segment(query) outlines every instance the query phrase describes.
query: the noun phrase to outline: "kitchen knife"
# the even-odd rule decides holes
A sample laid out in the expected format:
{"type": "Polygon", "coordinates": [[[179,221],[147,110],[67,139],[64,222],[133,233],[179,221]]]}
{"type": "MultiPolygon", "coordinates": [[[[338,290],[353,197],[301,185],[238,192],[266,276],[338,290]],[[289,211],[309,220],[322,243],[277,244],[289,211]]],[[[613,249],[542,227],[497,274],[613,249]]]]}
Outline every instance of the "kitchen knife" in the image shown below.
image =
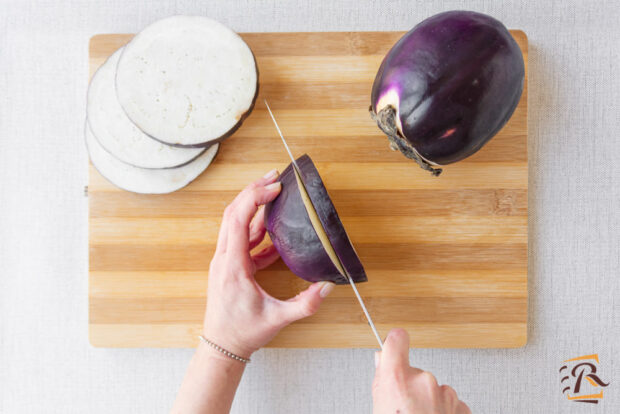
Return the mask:
{"type": "MultiPolygon", "coordinates": [[[[362,298],[357,289],[355,283],[340,262],[341,267],[344,271],[346,277],[353,289],[355,295],[364,313],[370,327],[378,342],[381,349],[383,349],[383,343],[362,298]]],[[[294,168],[299,177],[301,177],[301,172],[296,162],[273,114],[266,100],[263,100],[280,137],[291,160],[294,168]]],[[[302,180],[299,180],[300,185],[304,186],[304,190],[307,191],[302,180]]]]}

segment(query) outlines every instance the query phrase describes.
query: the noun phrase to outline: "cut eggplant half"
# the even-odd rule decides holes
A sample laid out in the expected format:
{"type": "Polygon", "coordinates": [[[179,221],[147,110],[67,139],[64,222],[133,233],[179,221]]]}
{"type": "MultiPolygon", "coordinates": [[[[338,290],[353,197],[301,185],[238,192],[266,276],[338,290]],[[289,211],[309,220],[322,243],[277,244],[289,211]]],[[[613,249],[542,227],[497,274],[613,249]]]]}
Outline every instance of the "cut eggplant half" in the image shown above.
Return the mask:
{"type": "Polygon", "coordinates": [[[150,136],[166,144],[184,147],[206,147],[231,135],[252,109],[258,90],[258,74],[255,59],[248,45],[234,32],[222,24],[206,17],[196,16],[173,16],[151,24],[138,34],[126,45],[118,63],[116,77],[116,91],[120,104],[133,123],[150,136]]]}
{"type": "Polygon", "coordinates": [[[126,163],[143,168],[173,168],[186,164],[199,156],[205,150],[201,148],[178,148],[163,144],[151,138],[131,122],[118,102],[115,90],[115,83],[116,67],[123,49],[120,48],[106,60],[104,64],[97,70],[90,83],[87,101],[87,117],[91,130],[101,145],[116,158],[126,163]]]}
{"type": "Polygon", "coordinates": [[[281,194],[273,201],[266,205],[265,217],[266,227],[272,241],[286,265],[298,276],[310,282],[329,281],[338,284],[348,284],[347,273],[355,283],[366,282],[367,278],[362,265],[350,242],[325,189],[318,191],[316,186],[323,181],[313,182],[309,188],[304,178],[319,176],[309,157],[305,155],[296,160],[301,170],[298,174],[292,163],[283,171],[279,179],[282,184],[281,194]],[[337,239],[334,235],[345,235],[348,245],[337,239]],[[324,229],[327,222],[333,229],[324,229]],[[315,209],[315,205],[320,205],[322,210],[315,209]],[[331,204],[331,209],[323,207],[331,204]],[[346,258],[345,262],[340,258],[346,258]]]}
{"type": "Polygon", "coordinates": [[[92,163],[101,175],[117,187],[131,192],[147,194],[163,194],[172,192],[184,187],[194,180],[208,167],[215,157],[220,144],[214,144],[196,159],[190,163],[177,168],[165,169],[144,169],[127,164],[117,159],[104,149],[87,126],[85,130],[87,148],[92,163]]]}

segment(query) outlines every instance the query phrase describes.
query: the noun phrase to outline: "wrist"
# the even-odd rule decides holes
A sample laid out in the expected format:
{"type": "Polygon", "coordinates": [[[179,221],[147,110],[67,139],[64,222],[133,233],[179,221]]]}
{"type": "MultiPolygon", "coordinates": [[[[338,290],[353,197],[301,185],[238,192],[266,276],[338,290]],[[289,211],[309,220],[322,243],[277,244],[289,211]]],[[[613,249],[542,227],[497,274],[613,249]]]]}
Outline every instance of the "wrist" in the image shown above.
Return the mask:
{"type": "MultiPolygon", "coordinates": [[[[215,332],[204,327],[202,334],[204,338],[226,351],[244,359],[250,359],[252,355],[257,349],[247,346],[229,335],[215,332]]],[[[201,343],[226,358],[230,358],[224,354],[226,353],[217,350],[207,345],[201,339],[201,343]]]]}
{"type": "Polygon", "coordinates": [[[226,369],[234,369],[238,368],[244,369],[246,364],[240,361],[234,359],[213,348],[201,340],[196,350],[196,354],[198,358],[206,362],[208,361],[222,367],[229,367],[226,369]]]}

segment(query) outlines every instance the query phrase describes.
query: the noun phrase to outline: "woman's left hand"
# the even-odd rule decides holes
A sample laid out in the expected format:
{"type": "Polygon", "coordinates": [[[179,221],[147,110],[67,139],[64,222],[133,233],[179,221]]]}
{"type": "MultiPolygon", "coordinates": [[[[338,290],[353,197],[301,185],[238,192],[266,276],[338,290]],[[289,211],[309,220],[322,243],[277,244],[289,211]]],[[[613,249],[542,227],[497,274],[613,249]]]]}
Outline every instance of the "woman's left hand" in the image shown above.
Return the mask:
{"type": "Polygon", "coordinates": [[[268,342],[284,327],[292,322],[314,314],[318,309],[322,301],[333,289],[334,285],[328,282],[315,283],[293,298],[286,301],[279,300],[271,296],[261,288],[254,278],[255,272],[268,266],[278,259],[278,253],[273,245],[264,248],[259,252],[252,255],[251,250],[262,242],[266,231],[264,225],[264,209],[258,207],[275,199],[281,190],[281,183],[276,181],[278,176],[277,170],[273,170],[244,189],[225,210],[219,234],[216,251],[210,265],[208,287],[208,298],[203,330],[203,334],[206,338],[233,353],[246,358],[268,342]]]}

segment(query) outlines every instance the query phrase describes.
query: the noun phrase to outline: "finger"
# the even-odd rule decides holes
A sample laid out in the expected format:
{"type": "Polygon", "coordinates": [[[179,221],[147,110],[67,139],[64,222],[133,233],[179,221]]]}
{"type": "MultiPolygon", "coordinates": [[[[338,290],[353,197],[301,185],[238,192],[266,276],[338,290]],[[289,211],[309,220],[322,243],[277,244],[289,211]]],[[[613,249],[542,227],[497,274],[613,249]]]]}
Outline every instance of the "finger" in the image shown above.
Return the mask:
{"type": "Polygon", "coordinates": [[[443,385],[439,387],[445,407],[446,407],[448,412],[452,412],[456,411],[456,408],[459,401],[455,390],[451,387],[447,385],[443,385]]]}
{"type": "Polygon", "coordinates": [[[279,259],[279,253],[273,245],[270,245],[261,250],[259,253],[252,255],[252,259],[254,263],[257,270],[261,270],[269,266],[279,259]]]}
{"type": "Polygon", "coordinates": [[[419,370],[418,374],[412,378],[416,384],[424,389],[428,390],[432,392],[439,392],[439,386],[436,378],[431,372],[419,370]]]}
{"type": "Polygon", "coordinates": [[[380,364],[382,368],[391,370],[396,368],[403,369],[409,366],[409,334],[403,329],[392,329],[388,334],[381,353],[381,359],[380,364]]]}
{"type": "Polygon", "coordinates": [[[460,401],[459,402],[455,411],[455,414],[472,414],[471,410],[469,408],[464,402],[460,401]]]}
{"type": "Polygon", "coordinates": [[[223,216],[220,227],[216,247],[215,254],[221,253],[225,253],[226,249],[227,239],[227,235],[228,231],[226,225],[229,206],[225,210],[223,216]]]}
{"type": "Polygon", "coordinates": [[[249,184],[247,188],[253,188],[261,186],[265,186],[276,181],[279,175],[279,173],[277,169],[273,169],[267,173],[262,177],[249,184]]]}
{"type": "Polygon", "coordinates": [[[235,199],[226,207],[221,225],[216,248],[216,252],[224,253],[226,251],[228,231],[227,225],[230,220],[233,211],[240,197],[246,192],[254,188],[261,186],[265,186],[276,181],[279,175],[278,171],[274,169],[265,174],[264,176],[248,185],[243,191],[239,193],[235,199]]]}
{"type": "Polygon", "coordinates": [[[234,205],[227,223],[228,234],[227,239],[226,251],[235,256],[249,253],[249,226],[252,219],[256,213],[259,206],[271,201],[276,198],[281,189],[281,183],[275,182],[263,187],[260,186],[244,190],[235,200],[234,205]]]}
{"type": "Polygon", "coordinates": [[[257,188],[264,187],[277,181],[279,175],[278,171],[275,169],[267,173],[262,177],[252,182],[245,187],[235,198],[231,203],[233,211],[239,203],[248,193],[257,188]]]}
{"type": "Polygon", "coordinates": [[[249,241],[249,250],[253,249],[263,241],[266,231],[264,219],[265,219],[265,209],[260,207],[258,211],[253,218],[250,224],[249,241]]]}
{"type": "Polygon", "coordinates": [[[441,385],[440,388],[445,397],[451,399],[458,401],[457,395],[455,390],[451,387],[448,385],[441,385]]]}
{"type": "Polygon", "coordinates": [[[313,284],[293,298],[280,303],[279,320],[285,325],[312,315],[318,310],[323,300],[333,289],[336,286],[330,282],[319,282],[313,284]]]}

